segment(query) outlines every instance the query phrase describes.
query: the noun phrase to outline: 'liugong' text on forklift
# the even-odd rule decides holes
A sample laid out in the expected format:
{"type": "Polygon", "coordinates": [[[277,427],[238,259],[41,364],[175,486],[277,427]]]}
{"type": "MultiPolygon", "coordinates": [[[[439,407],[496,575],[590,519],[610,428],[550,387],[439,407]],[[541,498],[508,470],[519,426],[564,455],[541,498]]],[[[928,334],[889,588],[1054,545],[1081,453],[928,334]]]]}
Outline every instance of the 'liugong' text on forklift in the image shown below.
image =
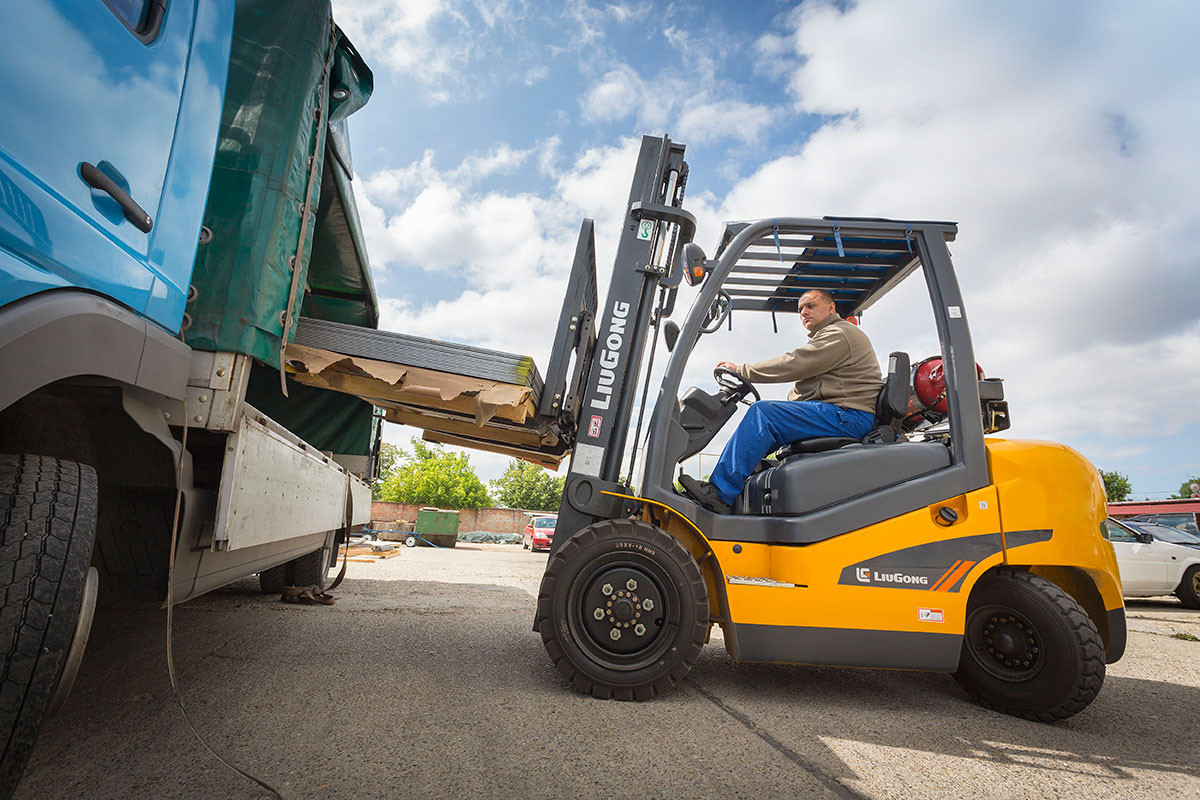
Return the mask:
{"type": "Polygon", "coordinates": [[[694,243],[695,220],[681,205],[688,173],[683,146],[664,138],[643,138],[606,302],[598,308],[591,223],[585,220],[553,359],[576,364],[570,390],[560,399],[562,418],[575,421],[575,442],[552,550],[541,585],[535,625],[557,667],[579,690],[603,698],[644,701],[683,681],[716,623],[734,660],[948,671],[984,706],[1029,719],[1051,721],[1071,716],[1089,705],[1126,643],[1126,625],[1115,556],[1100,530],[1107,509],[1099,475],[1085,459],[1064,445],[985,438],[1009,427],[1001,382],[978,374],[964,305],[947,246],[957,232],[953,223],[853,218],[779,218],[729,224],[713,260],[694,243]],[[679,465],[709,443],[755,388],[734,375],[721,373],[716,393],[680,387],[689,355],[702,335],[717,330],[733,312],[797,313],[800,294],[815,287],[831,291],[842,318],[858,314],[917,271],[923,273],[934,312],[945,386],[937,397],[916,399],[908,354],[892,352],[876,408],[875,429],[862,440],[829,438],[795,442],[762,463],[728,514],[710,512],[674,488],[679,465]],[[647,382],[660,331],[670,354],[646,427],[641,486],[626,486],[621,476],[634,474],[648,389],[636,391],[644,360],[647,382]],[[681,327],[669,319],[682,278],[701,287],[681,327]],[[634,444],[624,447],[637,411],[634,444]]]}

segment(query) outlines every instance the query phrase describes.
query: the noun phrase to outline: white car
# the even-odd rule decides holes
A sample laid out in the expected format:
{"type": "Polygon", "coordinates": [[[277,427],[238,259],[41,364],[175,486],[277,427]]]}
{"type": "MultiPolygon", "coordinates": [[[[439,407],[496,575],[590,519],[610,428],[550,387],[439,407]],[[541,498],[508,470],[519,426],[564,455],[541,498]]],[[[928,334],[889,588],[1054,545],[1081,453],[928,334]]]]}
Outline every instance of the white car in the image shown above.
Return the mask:
{"type": "Polygon", "coordinates": [[[1119,566],[1123,595],[1130,597],[1143,597],[1175,594],[1186,608],[1200,609],[1200,546],[1162,541],[1143,529],[1138,529],[1107,518],[1103,524],[1105,535],[1113,545],[1119,566]]]}

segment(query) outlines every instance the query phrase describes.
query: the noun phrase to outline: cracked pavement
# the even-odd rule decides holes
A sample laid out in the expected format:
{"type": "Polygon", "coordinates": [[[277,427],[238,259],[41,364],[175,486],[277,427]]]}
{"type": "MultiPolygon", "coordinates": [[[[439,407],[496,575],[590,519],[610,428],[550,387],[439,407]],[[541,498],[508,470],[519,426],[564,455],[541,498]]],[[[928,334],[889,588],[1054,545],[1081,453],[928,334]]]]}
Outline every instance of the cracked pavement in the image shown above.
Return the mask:
{"type": "MultiPolygon", "coordinates": [[[[598,701],[578,694],[559,676],[531,628],[536,592],[547,556],[504,545],[462,545],[451,550],[405,549],[399,557],[376,563],[352,563],[333,607],[289,605],[258,593],[256,581],[243,581],[176,608],[175,661],[184,703],[201,733],[221,755],[293,798],[397,798],[418,797],[590,798],[767,797],[860,798],[1194,797],[1200,794],[1200,742],[1190,734],[1200,702],[1200,643],[1171,637],[1179,632],[1200,636],[1200,612],[1187,611],[1172,598],[1128,601],[1130,644],[1093,705],[1070,720],[1050,726],[1007,717],[974,705],[947,674],[734,663],[725,652],[718,627],[686,681],[673,694],[642,704],[598,701]]],[[[165,664],[162,609],[100,609],[78,681],[63,710],[45,726],[16,798],[256,798],[263,791],[213,759],[193,737],[172,697],[165,664]]]]}

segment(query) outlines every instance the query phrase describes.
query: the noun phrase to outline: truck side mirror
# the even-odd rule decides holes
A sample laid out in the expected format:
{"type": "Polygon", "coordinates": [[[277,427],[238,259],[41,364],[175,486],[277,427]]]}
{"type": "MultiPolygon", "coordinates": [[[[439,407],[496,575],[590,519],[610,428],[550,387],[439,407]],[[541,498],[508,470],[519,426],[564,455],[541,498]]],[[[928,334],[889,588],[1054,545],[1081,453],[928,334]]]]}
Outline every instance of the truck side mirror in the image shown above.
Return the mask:
{"type": "Polygon", "coordinates": [[[1145,544],[1152,544],[1154,541],[1153,535],[1146,533],[1136,533],[1137,542],[1145,544]]]}
{"type": "Polygon", "coordinates": [[[666,346],[669,352],[673,352],[680,333],[680,327],[672,320],[667,320],[664,325],[663,333],[666,346]]]}

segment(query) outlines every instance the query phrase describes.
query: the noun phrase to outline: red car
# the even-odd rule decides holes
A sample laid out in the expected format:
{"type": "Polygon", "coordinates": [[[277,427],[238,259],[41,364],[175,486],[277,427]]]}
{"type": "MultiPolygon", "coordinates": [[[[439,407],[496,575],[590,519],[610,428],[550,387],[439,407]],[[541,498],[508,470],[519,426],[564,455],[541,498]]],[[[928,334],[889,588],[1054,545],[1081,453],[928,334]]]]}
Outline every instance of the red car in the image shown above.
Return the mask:
{"type": "Polygon", "coordinates": [[[550,548],[555,530],[557,518],[552,516],[533,517],[526,526],[523,535],[522,544],[524,548],[533,551],[550,548]]]}

